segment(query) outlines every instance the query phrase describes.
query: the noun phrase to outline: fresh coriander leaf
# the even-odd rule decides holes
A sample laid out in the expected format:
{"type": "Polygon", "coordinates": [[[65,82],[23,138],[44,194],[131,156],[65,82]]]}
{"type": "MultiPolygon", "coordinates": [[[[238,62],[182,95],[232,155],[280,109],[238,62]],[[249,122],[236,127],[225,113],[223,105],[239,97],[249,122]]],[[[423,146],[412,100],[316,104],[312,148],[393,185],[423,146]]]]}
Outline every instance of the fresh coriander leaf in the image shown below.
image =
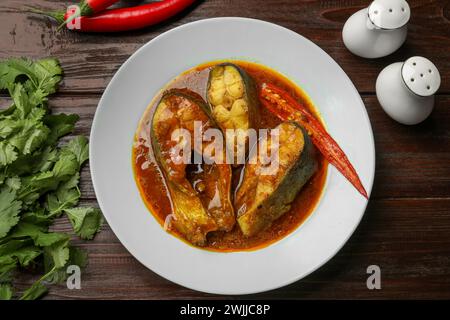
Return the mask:
{"type": "Polygon", "coordinates": [[[60,184],[60,185],[57,190],[57,192],[60,191],[68,190],[76,188],[78,188],[79,178],[80,180],[80,175],[77,171],[75,174],[66,181],[60,184]]]}
{"type": "Polygon", "coordinates": [[[61,79],[62,70],[57,59],[47,58],[32,62],[30,59],[12,59],[5,61],[0,64],[0,88],[6,89],[14,85],[18,76],[23,75],[29,78],[31,84],[33,89],[43,96],[46,96],[55,92],[58,84],[61,79]]]}
{"type": "Polygon", "coordinates": [[[14,161],[6,167],[6,174],[9,176],[20,176],[29,175],[33,173],[34,169],[34,164],[36,160],[35,160],[41,152],[37,150],[35,153],[26,155],[18,155],[16,160],[14,161]]]}
{"type": "Polygon", "coordinates": [[[43,108],[32,108],[29,113],[27,117],[27,119],[34,121],[42,121],[45,115],[47,114],[47,110],[43,108]]]}
{"type": "Polygon", "coordinates": [[[13,84],[15,79],[9,79],[12,77],[7,76],[10,71],[9,69],[8,62],[9,61],[1,61],[0,64],[0,90],[5,89],[9,88],[7,87],[13,84]]]}
{"type": "Polygon", "coordinates": [[[69,258],[70,251],[68,246],[69,238],[67,238],[52,244],[52,245],[44,247],[44,259],[48,259],[46,260],[51,262],[46,264],[48,265],[51,263],[52,267],[56,269],[64,267],[69,258]]]}
{"type": "Polygon", "coordinates": [[[63,72],[60,65],[58,60],[53,58],[45,58],[38,61],[34,63],[34,69],[39,79],[39,88],[43,90],[47,94],[51,94],[56,92],[57,86],[61,79],[61,76],[63,72]]]}
{"type": "Polygon", "coordinates": [[[33,239],[37,237],[40,233],[45,232],[48,230],[47,226],[43,225],[39,225],[26,222],[25,223],[22,218],[22,220],[18,224],[8,236],[10,238],[20,238],[29,237],[33,239]]]}
{"type": "Polygon", "coordinates": [[[31,176],[23,177],[22,180],[22,185],[20,189],[17,194],[18,199],[22,200],[24,203],[28,204],[32,203],[38,199],[40,195],[51,190],[55,190],[57,188],[59,181],[55,177],[52,171],[48,171],[46,172],[42,172],[31,176]]]}
{"type": "Polygon", "coordinates": [[[17,260],[13,257],[10,255],[0,256],[0,282],[10,281],[11,277],[11,273],[17,266],[17,260]]]}
{"type": "Polygon", "coordinates": [[[64,202],[63,202],[57,197],[56,193],[49,193],[48,195],[47,193],[45,205],[48,210],[49,210],[50,214],[58,214],[65,206],[64,202]]]}
{"type": "MultiPolygon", "coordinates": [[[[67,279],[68,276],[67,271],[67,267],[71,265],[75,265],[83,269],[87,264],[87,255],[86,251],[75,247],[69,247],[69,259],[64,267],[54,270],[46,279],[47,282],[54,283],[60,283],[67,279]]],[[[52,266],[50,265],[45,267],[47,270],[51,270],[52,266]]]]}
{"type": "Polygon", "coordinates": [[[78,203],[80,192],[78,187],[80,166],[88,159],[88,140],[83,137],[77,137],[61,148],[57,148],[59,138],[73,131],[79,115],[50,115],[47,106],[48,95],[56,91],[62,72],[57,60],[49,58],[33,62],[27,59],[12,59],[0,62],[0,89],[7,89],[13,102],[9,108],[0,111],[0,285],[0,297],[12,298],[12,291],[9,286],[13,279],[12,275],[19,266],[27,267],[32,264],[40,265],[42,261],[46,273],[28,289],[20,299],[35,299],[47,292],[46,285],[66,278],[65,265],[74,264],[85,267],[87,257],[84,251],[71,247],[69,234],[48,232],[49,227],[62,212],[66,211],[77,234],[86,239],[92,238],[99,229],[102,219],[99,209],[85,208],[78,210],[72,208],[78,203]]]}
{"type": "MultiPolygon", "coordinates": [[[[11,117],[11,116],[14,112],[16,107],[15,106],[13,103],[11,106],[5,109],[1,110],[0,111],[0,120],[5,120],[11,117]]],[[[0,89],[1,91],[1,87],[0,89]]]]}
{"type": "Polygon", "coordinates": [[[18,156],[16,160],[7,167],[7,172],[8,176],[16,175],[21,176],[28,175],[51,170],[54,164],[58,159],[58,151],[49,146],[37,150],[31,154],[18,156]]]}
{"type": "Polygon", "coordinates": [[[48,288],[39,281],[34,283],[31,287],[26,290],[20,298],[20,300],[34,300],[39,298],[48,292],[48,288]]]}
{"type": "Polygon", "coordinates": [[[25,119],[30,112],[34,106],[30,101],[29,97],[27,92],[21,83],[17,83],[14,88],[12,92],[12,97],[15,107],[16,105],[16,109],[15,111],[19,118],[21,119],[25,119]]]}
{"type": "Polygon", "coordinates": [[[71,208],[77,205],[79,199],[81,194],[78,188],[79,176],[78,171],[75,175],[65,182],[61,183],[56,191],[48,194],[47,193],[46,206],[49,211],[51,215],[61,213],[65,209],[71,208]]]}
{"type": "Polygon", "coordinates": [[[68,243],[69,239],[69,237],[67,234],[55,232],[51,232],[47,233],[40,233],[35,239],[35,244],[39,246],[46,247],[52,246],[56,244],[64,242],[68,243]]]}
{"type": "Polygon", "coordinates": [[[0,63],[0,89],[8,89],[14,86],[19,75],[25,75],[29,77],[34,83],[38,83],[38,79],[34,75],[33,66],[32,68],[33,61],[26,59],[10,59],[0,63]]]}
{"type": "Polygon", "coordinates": [[[5,166],[11,163],[17,159],[17,153],[15,150],[13,146],[4,141],[0,141],[0,167],[5,166]]]}
{"type": "Polygon", "coordinates": [[[35,162],[33,166],[33,172],[41,172],[48,171],[52,168],[54,163],[58,160],[58,153],[56,149],[52,149],[52,148],[48,146],[41,152],[37,155],[35,157],[35,162]]]}
{"type": "Polygon", "coordinates": [[[72,152],[61,149],[59,154],[59,158],[55,164],[52,171],[55,178],[59,181],[64,181],[68,179],[78,172],[79,168],[78,163],[76,156],[72,152]]]}
{"type": "MultiPolygon", "coordinates": [[[[19,251],[23,248],[32,244],[31,240],[10,240],[5,243],[0,244],[0,282],[9,280],[11,276],[11,272],[17,267],[18,260],[17,254],[21,252],[19,251]]],[[[26,262],[25,256],[21,256],[24,258],[21,262],[26,262]]]]}
{"type": "Polygon", "coordinates": [[[10,300],[12,297],[13,293],[12,288],[10,284],[0,284],[0,300],[10,300]]]}
{"type": "Polygon", "coordinates": [[[7,186],[11,189],[15,191],[19,190],[21,186],[21,179],[17,176],[12,176],[14,177],[7,178],[5,182],[6,186],[7,186]]]}
{"type": "Polygon", "coordinates": [[[44,247],[49,246],[64,241],[68,241],[69,237],[67,234],[55,232],[47,232],[47,226],[33,224],[21,221],[13,231],[10,236],[12,238],[20,238],[27,237],[31,238],[36,246],[44,247]]]}
{"type": "Polygon", "coordinates": [[[6,139],[8,136],[15,132],[19,130],[21,126],[21,124],[18,120],[14,119],[4,119],[0,121],[0,138],[6,139]]]}
{"type": "Polygon", "coordinates": [[[28,80],[23,83],[24,88],[28,93],[29,91],[29,100],[32,105],[38,107],[45,109],[47,109],[48,93],[47,93],[41,88],[35,89],[35,87],[31,80],[28,80]]]}
{"type": "Polygon", "coordinates": [[[71,151],[76,157],[80,167],[89,157],[89,153],[88,140],[86,137],[82,136],[78,136],[74,138],[64,147],[67,150],[71,151]]]}
{"type": "Polygon", "coordinates": [[[0,192],[0,238],[4,237],[9,231],[13,227],[18,223],[19,219],[19,213],[21,208],[22,202],[16,200],[16,191],[9,188],[3,188],[0,192]]]}
{"type": "Polygon", "coordinates": [[[17,265],[17,260],[12,254],[18,250],[22,247],[28,243],[21,241],[9,241],[6,243],[2,243],[0,246],[0,283],[8,282],[12,282],[12,272],[16,269],[17,265]]]}
{"type": "Polygon", "coordinates": [[[65,115],[67,114],[59,114],[55,115],[48,115],[44,117],[44,124],[50,129],[50,133],[48,139],[47,144],[52,145],[61,137],[72,132],[74,128],[75,124],[79,119],[79,116],[75,114],[65,115]]]}
{"type": "Polygon", "coordinates": [[[47,292],[48,290],[46,286],[44,286],[42,282],[52,278],[54,273],[59,271],[67,262],[69,258],[70,254],[68,245],[69,241],[69,238],[67,238],[44,248],[44,264],[51,267],[47,272],[28,289],[24,293],[20,299],[23,300],[33,300],[38,298],[47,292]]]}
{"type": "Polygon", "coordinates": [[[53,219],[49,218],[43,208],[39,208],[39,210],[27,212],[21,215],[21,223],[27,223],[46,228],[43,230],[47,230],[47,226],[51,223],[53,219]]]}
{"type": "Polygon", "coordinates": [[[30,247],[25,247],[20,249],[15,252],[14,251],[14,255],[18,260],[19,264],[23,267],[27,267],[30,263],[31,262],[40,255],[42,254],[42,250],[34,246],[28,246],[30,247]]]}
{"type": "Polygon", "coordinates": [[[47,138],[51,130],[40,122],[27,119],[23,119],[25,120],[20,120],[20,130],[19,130],[8,138],[8,143],[16,147],[22,154],[29,154],[41,145],[47,138]]]}
{"type": "Polygon", "coordinates": [[[103,218],[100,210],[96,208],[74,208],[70,209],[64,209],[65,213],[67,214],[75,232],[79,236],[84,239],[92,239],[97,232],[100,228],[103,221],[103,218]]]}
{"type": "Polygon", "coordinates": [[[12,255],[15,251],[19,250],[19,249],[32,244],[32,241],[29,239],[19,239],[15,240],[11,240],[4,243],[0,244],[0,264],[1,264],[7,260],[1,260],[1,259],[12,255]]]}

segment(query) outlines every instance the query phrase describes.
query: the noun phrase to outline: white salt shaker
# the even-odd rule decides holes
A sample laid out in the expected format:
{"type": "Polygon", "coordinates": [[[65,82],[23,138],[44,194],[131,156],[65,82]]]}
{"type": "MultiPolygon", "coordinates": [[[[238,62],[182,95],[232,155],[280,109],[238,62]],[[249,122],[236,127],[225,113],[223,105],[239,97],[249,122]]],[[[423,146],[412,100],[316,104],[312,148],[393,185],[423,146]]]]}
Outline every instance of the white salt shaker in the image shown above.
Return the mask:
{"type": "Polygon", "coordinates": [[[354,54],[366,58],[377,58],[389,55],[398,49],[404,43],[407,33],[407,23],[410,18],[410,8],[408,4],[405,0],[375,0],[368,7],[357,12],[350,17],[344,25],[342,34],[345,46],[354,54]]]}
{"type": "Polygon", "coordinates": [[[438,70],[432,62],[424,57],[414,56],[403,62],[393,63],[382,70],[377,79],[376,84],[376,94],[381,106],[388,115],[395,120],[403,124],[410,125],[419,123],[426,119],[432,111],[434,106],[434,95],[439,88],[441,82],[441,78],[438,70]]]}

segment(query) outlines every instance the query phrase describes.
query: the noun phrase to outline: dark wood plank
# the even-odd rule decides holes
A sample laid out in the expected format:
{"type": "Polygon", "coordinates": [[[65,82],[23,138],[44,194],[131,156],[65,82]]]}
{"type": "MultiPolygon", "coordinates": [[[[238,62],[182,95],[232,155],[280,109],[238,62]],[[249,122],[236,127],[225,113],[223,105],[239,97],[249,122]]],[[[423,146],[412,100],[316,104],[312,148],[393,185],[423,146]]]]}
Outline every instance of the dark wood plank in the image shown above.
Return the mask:
{"type": "MultiPolygon", "coordinates": [[[[256,298],[450,298],[450,164],[450,137],[448,125],[450,118],[450,2],[446,0],[411,0],[412,15],[407,42],[399,51],[383,59],[369,60],[358,58],[349,53],[342,44],[341,31],[344,22],[354,12],[368,4],[364,0],[308,1],[284,0],[206,0],[165,23],[145,30],[113,35],[78,34],[65,31],[60,33],[49,21],[21,11],[25,2],[18,0],[3,0],[0,4],[0,59],[16,56],[41,57],[52,55],[60,59],[65,70],[65,79],[59,94],[53,97],[50,103],[54,112],[78,113],[81,117],[75,133],[89,135],[92,119],[101,93],[120,65],[138,48],[162,32],[191,21],[218,16],[245,16],[274,22],[293,30],[312,40],[332,56],[349,75],[362,95],[373,126],[377,153],[376,177],[372,197],[362,223],[345,247],[328,263],[316,272],[299,282],[275,291],[245,297],[256,298]],[[401,61],[412,55],[423,55],[436,63],[442,75],[442,85],[432,116],[421,125],[410,127],[399,125],[384,114],[373,94],[375,79],[384,66],[392,62],[401,61]],[[366,288],[366,267],[372,264],[380,265],[382,272],[382,290],[372,292],[366,288]]],[[[106,223],[94,241],[82,241],[74,237],[73,242],[89,251],[90,263],[82,277],[82,290],[71,291],[60,285],[52,288],[48,299],[69,298],[108,299],[221,298],[180,287],[154,274],[134,259],[120,243],[106,223]]],[[[81,188],[83,193],[82,205],[97,205],[87,165],[82,172],[81,188]]],[[[70,1],[64,0],[30,0],[25,4],[48,9],[61,9],[70,1]]],[[[20,291],[32,282],[32,274],[17,278],[16,285],[20,291]]],[[[54,230],[71,232],[70,224],[64,217],[55,224],[54,230]]],[[[7,98],[0,98],[0,108],[8,103],[7,98]]]]}
{"type": "MultiPolygon", "coordinates": [[[[450,199],[432,200],[428,199],[392,199],[371,201],[361,224],[350,240],[332,260],[313,274],[300,281],[281,289],[244,297],[261,299],[268,298],[318,298],[322,299],[369,298],[446,298],[450,298],[450,239],[448,235],[450,231],[450,199]],[[366,267],[374,264],[380,266],[382,279],[382,290],[368,290],[366,286],[366,267]]],[[[82,275],[82,290],[69,290],[63,285],[53,287],[47,299],[69,298],[110,299],[218,298],[222,296],[210,295],[183,288],[160,277],[140,264],[123,248],[107,225],[94,241],[88,242],[77,240],[73,242],[89,252],[89,265],[82,275]]],[[[68,220],[62,219],[56,226],[56,230],[70,232],[70,226],[68,220]]],[[[18,289],[23,289],[33,279],[28,275],[20,278],[16,285],[18,289]]],[[[94,201],[85,201],[81,205],[95,205],[94,201]]]]}
{"type": "MultiPolygon", "coordinates": [[[[372,124],[376,145],[376,178],[372,198],[395,197],[448,197],[450,193],[450,129],[448,125],[450,121],[450,111],[448,107],[450,103],[450,95],[437,96],[435,109],[429,119],[417,126],[407,126],[401,125],[390,119],[379,106],[376,97],[364,95],[363,99],[369,114],[372,124]]],[[[60,95],[50,99],[50,105],[54,113],[76,113],[80,115],[80,120],[74,133],[88,136],[96,106],[100,97],[96,95],[92,96],[72,96],[60,95]]],[[[81,189],[85,198],[90,199],[95,198],[87,165],[82,172],[81,189]]],[[[6,105],[6,99],[0,99],[0,105],[6,105]]]]}
{"type": "MultiPolygon", "coordinates": [[[[435,110],[430,118],[421,125],[413,127],[399,125],[384,114],[374,96],[363,96],[373,126],[377,151],[377,171],[373,196],[363,222],[355,234],[338,256],[320,270],[304,280],[285,288],[251,297],[256,298],[282,297],[315,298],[448,298],[448,274],[450,270],[450,245],[448,235],[450,224],[449,182],[450,178],[449,121],[450,113],[447,107],[450,101],[450,96],[438,96],[435,110]],[[371,264],[381,265],[383,274],[383,291],[368,291],[365,286],[365,268],[371,264]],[[418,290],[424,286],[427,290],[418,290]]],[[[138,263],[122,246],[107,224],[92,243],[74,239],[74,243],[87,249],[90,254],[90,265],[83,275],[83,291],[70,291],[61,286],[54,289],[48,298],[134,298],[139,299],[152,298],[218,298],[183,288],[161,278],[138,263]]],[[[49,100],[53,112],[79,113],[81,119],[75,133],[89,135],[90,126],[99,96],[75,96],[59,95],[49,100]]],[[[84,167],[82,175],[83,205],[97,205],[89,173],[89,167],[84,167]]],[[[67,220],[63,220],[54,225],[56,230],[70,233],[71,227],[67,220]]],[[[17,283],[19,290],[32,280],[30,276],[25,276],[17,283]]],[[[7,99],[0,99],[0,104],[5,105],[7,99]]]]}
{"type": "MultiPolygon", "coordinates": [[[[376,77],[383,67],[392,62],[401,61],[410,56],[419,55],[427,57],[436,63],[443,77],[441,93],[450,93],[450,22],[450,3],[445,0],[430,1],[418,0],[409,1],[413,12],[410,24],[407,42],[398,52],[386,58],[373,60],[358,58],[347,51],[341,40],[341,30],[344,22],[352,13],[367,5],[368,1],[359,0],[351,1],[342,0],[338,1],[250,0],[214,0],[202,1],[197,5],[164,24],[144,30],[112,35],[80,34],[66,31],[60,32],[47,19],[43,19],[22,11],[24,2],[19,0],[3,0],[0,6],[0,37],[2,44],[0,51],[0,59],[16,56],[42,57],[51,55],[60,58],[66,74],[62,91],[79,92],[102,92],[116,70],[135,50],[162,32],[185,23],[210,17],[223,16],[241,16],[261,19],[279,24],[295,31],[314,41],[335,59],[349,75],[360,92],[373,92],[376,77]]],[[[36,7],[52,9],[61,9],[67,1],[34,0],[27,3],[36,7]]]]}

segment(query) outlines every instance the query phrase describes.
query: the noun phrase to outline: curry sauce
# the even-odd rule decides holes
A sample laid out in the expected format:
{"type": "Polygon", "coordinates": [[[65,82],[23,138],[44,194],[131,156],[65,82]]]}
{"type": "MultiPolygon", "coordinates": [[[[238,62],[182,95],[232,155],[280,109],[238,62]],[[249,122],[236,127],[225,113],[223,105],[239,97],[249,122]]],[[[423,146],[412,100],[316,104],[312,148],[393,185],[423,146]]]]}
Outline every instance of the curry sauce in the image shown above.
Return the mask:
{"type": "MultiPolygon", "coordinates": [[[[312,212],[320,199],[325,184],[327,169],[327,163],[320,153],[316,151],[315,156],[319,165],[318,169],[296,197],[289,211],[276,220],[269,228],[249,238],[244,237],[238,225],[228,232],[220,231],[210,232],[207,237],[207,243],[204,249],[224,252],[259,249],[279,240],[298,228],[312,212]]],[[[170,224],[167,218],[172,212],[173,207],[163,175],[158,166],[153,154],[150,135],[151,129],[151,120],[157,104],[162,95],[162,91],[154,99],[147,109],[142,118],[137,131],[135,143],[133,147],[133,156],[132,161],[136,182],[142,197],[147,207],[161,225],[170,224]]],[[[284,89],[300,101],[319,119],[320,118],[312,103],[304,93],[288,79],[273,70],[258,64],[250,62],[233,60],[229,61],[244,69],[254,80],[258,86],[265,82],[270,82],[284,89]]],[[[175,88],[187,88],[197,93],[206,100],[205,97],[209,71],[212,66],[223,61],[216,61],[196,67],[185,72],[169,83],[163,90],[175,88]]],[[[257,124],[257,128],[273,128],[282,122],[262,106],[260,106],[260,116],[257,124]]],[[[233,167],[233,192],[238,185],[242,167],[233,167]]],[[[196,166],[188,166],[186,175],[196,175],[196,166]]],[[[176,229],[169,226],[169,232],[184,240],[176,229]]]]}

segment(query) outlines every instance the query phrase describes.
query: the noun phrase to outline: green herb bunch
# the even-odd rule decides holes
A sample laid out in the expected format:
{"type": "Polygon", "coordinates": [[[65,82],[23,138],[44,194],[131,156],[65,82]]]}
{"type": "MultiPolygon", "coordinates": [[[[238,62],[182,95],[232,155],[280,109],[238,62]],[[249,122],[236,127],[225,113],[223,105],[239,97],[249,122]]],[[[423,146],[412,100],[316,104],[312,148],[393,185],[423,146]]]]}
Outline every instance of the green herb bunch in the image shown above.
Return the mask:
{"type": "Polygon", "coordinates": [[[79,183],[80,169],[88,158],[88,140],[82,136],[77,136],[61,147],[58,139],[72,132],[79,116],[75,114],[51,114],[48,107],[48,95],[55,93],[63,75],[59,62],[55,59],[49,58],[36,61],[25,59],[12,59],[0,62],[0,91],[8,92],[12,101],[11,106],[0,111],[0,299],[10,299],[16,296],[13,291],[13,280],[16,273],[22,271],[42,271],[43,275],[21,295],[19,299],[36,299],[47,292],[49,284],[61,282],[66,279],[66,268],[70,265],[86,266],[86,253],[70,245],[70,236],[64,233],[48,231],[55,219],[63,215],[67,215],[76,234],[83,239],[92,239],[100,227],[103,220],[100,210],[95,208],[77,207],[80,196],[79,183]]]}

